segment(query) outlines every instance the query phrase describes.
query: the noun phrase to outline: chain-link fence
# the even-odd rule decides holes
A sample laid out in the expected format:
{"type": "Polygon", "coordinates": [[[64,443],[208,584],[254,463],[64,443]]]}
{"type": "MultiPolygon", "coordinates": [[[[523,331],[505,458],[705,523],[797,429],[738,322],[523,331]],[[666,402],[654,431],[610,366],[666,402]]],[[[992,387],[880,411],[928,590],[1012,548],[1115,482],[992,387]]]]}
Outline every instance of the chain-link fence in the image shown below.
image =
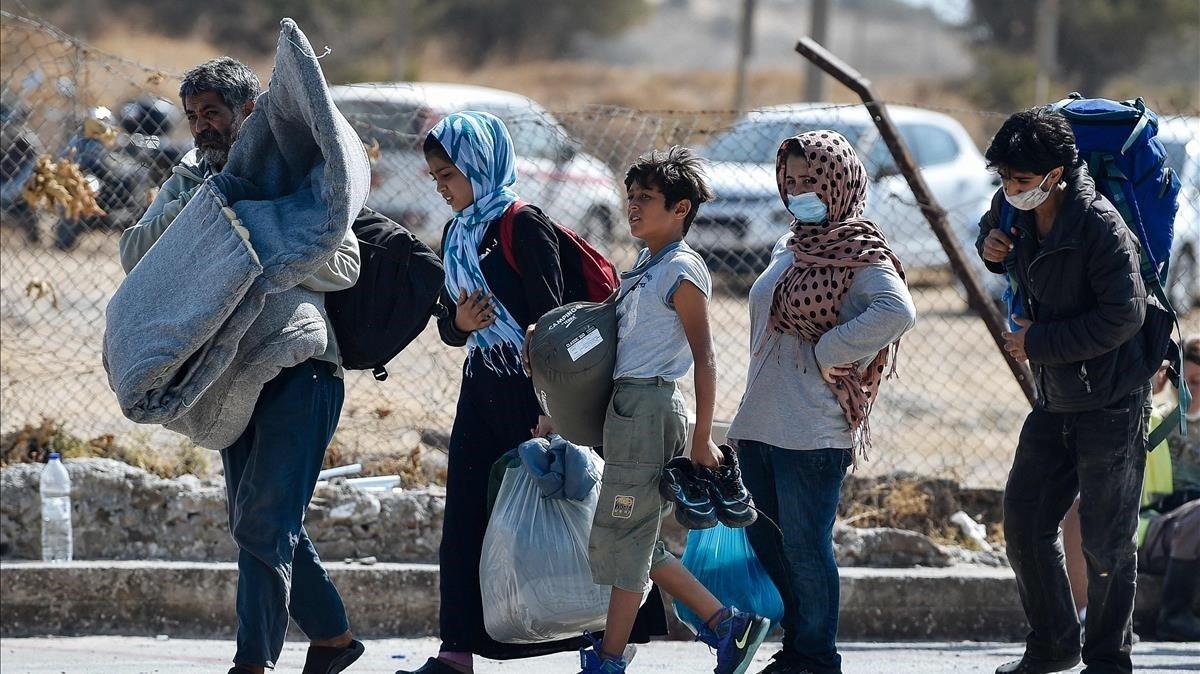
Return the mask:
{"type": "MultiPolygon", "coordinates": [[[[426,131],[446,113],[471,107],[495,113],[508,124],[518,155],[518,192],[562,224],[581,233],[626,269],[637,251],[624,217],[623,172],[636,156],[650,148],[683,143],[697,148],[709,160],[708,175],[719,198],[703,206],[687,240],[708,259],[716,287],[710,310],[720,375],[716,417],[727,420],[736,412],[747,379],[750,324],[745,294],[790,221],[776,191],[773,161],[780,140],[808,129],[833,128],[854,142],[870,173],[867,215],[881,225],[907,268],[920,319],[900,348],[899,378],[885,383],[871,422],[876,446],[862,472],[905,470],[990,486],[1002,482],[1028,405],[984,326],[968,306],[961,286],[948,271],[946,258],[863,106],[791,105],[739,114],[719,112],[659,112],[596,107],[551,112],[516,94],[459,85],[377,84],[334,87],[334,98],[370,150],[374,184],[369,203],[435,245],[449,213],[428,176],[420,145],[426,131]]],[[[156,442],[173,442],[165,431],[135,426],[122,418],[106,382],[99,351],[106,302],[123,278],[116,251],[117,234],[135,221],[190,142],[174,100],[178,77],[97,51],[42,25],[5,13],[2,24],[3,166],[3,229],[0,233],[0,345],[2,430],[48,417],[62,420],[78,435],[139,434],[156,442]],[[40,155],[77,163],[107,215],[73,217],[61,207],[31,208],[30,176],[40,155]]],[[[380,384],[364,373],[349,373],[338,443],[354,453],[405,458],[445,444],[457,402],[463,352],[443,345],[431,327],[388,367],[396,376],[380,384]]],[[[1004,118],[1000,114],[890,106],[891,113],[963,245],[971,246],[977,221],[997,186],[967,128],[992,132],[1004,118]]],[[[1197,118],[1164,117],[1160,130],[1174,167],[1186,183],[1179,219],[1172,288],[1180,308],[1198,299],[1200,132],[1197,118]]],[[[1200,311],[1184,317],[1185,331],[1200,331],[1200,311]]],[[[983,274],[990,292],[1000,295],[998,278],[983,274]]]]}

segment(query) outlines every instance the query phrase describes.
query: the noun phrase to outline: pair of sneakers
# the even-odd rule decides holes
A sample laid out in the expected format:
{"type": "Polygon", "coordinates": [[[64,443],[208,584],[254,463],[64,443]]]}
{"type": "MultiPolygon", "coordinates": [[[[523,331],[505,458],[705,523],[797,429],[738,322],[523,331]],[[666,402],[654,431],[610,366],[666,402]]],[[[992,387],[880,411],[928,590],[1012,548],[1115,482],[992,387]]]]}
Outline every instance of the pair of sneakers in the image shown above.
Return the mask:
{"type": "MultiPolygon", "coordinates": [[[[744,674],[749,667],[755,654],[770,630],[770,620],[752,613],[739,611],[731,606],[723,609],[724,615],[714,629],[702,624],[695,639],[708,645],[716,651],[717,662],[713,674],[744,674]]],[[[581,674],[624,674],[628,665],[626,658],[612,659],[601,656],[600,641],[588,634],[592,646],[581,650],[581,674]]]]}
{"type": "Polygon", "coordinates": [[[712,528],[719,522],[730,528],[740,528],[748,526],[756,521],[757,513],[752,499],[743,482],[736,452],[729,445],[721,445],[722,461],[718,467],[712,468],[697,465],[685,457],[678,457],[667,463],[662,472],[659,485],[659,492],[665,500],[674,503],[675,518],[682,527],[691,530],[712,528]]]}

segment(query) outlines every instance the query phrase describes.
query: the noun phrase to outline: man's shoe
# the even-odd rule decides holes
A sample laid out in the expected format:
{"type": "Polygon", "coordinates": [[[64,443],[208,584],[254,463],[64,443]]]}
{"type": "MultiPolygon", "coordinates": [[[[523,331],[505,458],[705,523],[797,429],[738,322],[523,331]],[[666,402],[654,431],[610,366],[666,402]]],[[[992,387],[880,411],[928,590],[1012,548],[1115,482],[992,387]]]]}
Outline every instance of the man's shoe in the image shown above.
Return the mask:
{"type": "Polygon", "coordinates": [[[436,658],[431,657],[419,668],[415,670],[397,670],[395,674],[462,674],[459,670],[436,658]]]}
{"type": "Polygon", "coordinates": [[[755,522],[757,515],[752,498],[742,480],[739,463],[736,452],[728,445],[721,445],[723,456],[722,463],[715,468],[696,471],[706,483],[711,501],[715,507],[718,520],[728,528],[741,528],[749,526],[755,522]]]}
{"type": "Polygon", "coordinates": [[[763,669],[756,674],[812,674],[812,672],[793,662],[791,657],[783,651],[779,651],[772,656],[772,661],[763,669]]]}
{"type": "Polygon", "coordinates": [[[1081,661],[1081,657],[1077,655],[1072,657],[1058,660],[1040,660],[1024,657],[1019,660],[1009,662],[997,668],[996,674],[1051,674],[1071,669],[1081,661]]]}
{"type": "Polygon", "coordinates": [[[713,674],[743,674],[748,669],[755,653],[770,630],[770,620],[752,613],[739,611],[735,608],[728,607],[729,615],[712,630],[706,624],[701,624],[696,639],[705,643],[717,651],[717,663],[713,674]]]}
{"type": "Polygon", "coordinates": [[[250,674],[252,670],[236,665],[230,669],[226,674],[250,674]]]}
{"type": "Polygon", "coordinates": [[[307,652],[306,661],[301,674],[339,674],[360,658],[365,650],[364,644],[357,640],[353,640],[345,647],[335,647],[310,646],[307,652]]]}
{"type": "Polygon", "coordinates": [[[697,469],[691,460],[685,457],[677,457],[666,464],[661,474],[659,485],[659,492],[664,499],[675,504],[675,517],[681,526],[690,530],[713,528],[718,522],[716,509],[710,497],[707,485],[701,480],[697,469]]]}
{"type": "Polygon", "coordinates": [[[1156,637],[1163,641],[1181,642],[1200,641],[1200,620],[1192,610],[1194,600],[1200,580],[1200,561],[1194,560],[1188,561],[1176,559],[1169,559],[1164,579],[1161,603],[1156,628],[1156,637]]]}
{"type": "Polygon", "coordinates": [[[601,657],[601,642],[590,635],[585,635],[591,642],[591,646],[580,649],[581,670],[580,674],[624,674],[628,663],[624,658],[617,660],[601,657]]]}

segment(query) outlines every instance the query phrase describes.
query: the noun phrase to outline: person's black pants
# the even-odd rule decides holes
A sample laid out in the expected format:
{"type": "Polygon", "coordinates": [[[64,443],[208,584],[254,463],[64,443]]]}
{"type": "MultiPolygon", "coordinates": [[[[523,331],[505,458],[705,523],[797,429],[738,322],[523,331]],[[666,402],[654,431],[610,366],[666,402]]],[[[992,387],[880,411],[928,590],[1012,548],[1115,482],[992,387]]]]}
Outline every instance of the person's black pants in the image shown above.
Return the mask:
{"type": "Polygon", "coordinates": [[[1027,638],[1026,657],[1042,660],[1066,659],[1080,653],[1080,627],[1067,576],[1060,536],[1060,523],[1078,493],[1083,552],[1088,572],[1088,606],[1082,655],[1090,674],[1105,672],[1131,672],[1132,616],[1136,579],[1136,533],[1150,417],[1149,387],[1145,386],[1106,409],[1076,413],[1051,413],[1036,405],[1025,421],[1004,496],[1004,528],[1009,560],[1016,575],[1019,592],[1031,630],[1027,638]]]}

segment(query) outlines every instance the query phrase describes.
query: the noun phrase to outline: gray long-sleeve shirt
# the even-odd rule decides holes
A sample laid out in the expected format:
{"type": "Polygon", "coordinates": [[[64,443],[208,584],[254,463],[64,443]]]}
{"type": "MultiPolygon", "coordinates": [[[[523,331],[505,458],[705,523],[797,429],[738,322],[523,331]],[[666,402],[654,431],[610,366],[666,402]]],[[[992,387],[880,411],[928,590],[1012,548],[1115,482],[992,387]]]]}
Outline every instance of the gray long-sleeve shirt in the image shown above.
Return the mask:
{"type": "MultiPolygon", "coordinates": [[[[126,273],[130,272],[172,223],[203,183],[209,173],[206,162],[196,160],[196,153],[193,149],[173,169],[171,177],[163,184],[151,205],[139,221],[122,233],[119,245],[120,261],[126,273]]],[[[334,292],[352,287],[357,282],[360,270],[360,257],[358,241],[352,230],[347,229],[346,235],[330,261],[299,285],[315,292],[334,292]]],[[[340,355],[332,325],[326,315],[327,350],[315,358],[336,365],[341,376],[340,355]]]]}
{"type": "Polygon", "coordinates": [[[751,319],[751,356],[746,389],[739,409],[727,434],[731,439],[756,441],[787,449],[801,450],[854,447],[855,440],[836,398],[820,375],[820,364],[831,365],[855,363],[861,367],[868,363],[877,353],[915,325],[916,311],[906,285],[890,263],[859,268],[839,310],[839,324],[820,338],[815,346],[789,334],[782,334],[768,328],[773,291],[781,275],[791,266],[794,256],[786,247],[787,235],[777,242],[768,269],[757,279],[748,296],[751,319]]]}

